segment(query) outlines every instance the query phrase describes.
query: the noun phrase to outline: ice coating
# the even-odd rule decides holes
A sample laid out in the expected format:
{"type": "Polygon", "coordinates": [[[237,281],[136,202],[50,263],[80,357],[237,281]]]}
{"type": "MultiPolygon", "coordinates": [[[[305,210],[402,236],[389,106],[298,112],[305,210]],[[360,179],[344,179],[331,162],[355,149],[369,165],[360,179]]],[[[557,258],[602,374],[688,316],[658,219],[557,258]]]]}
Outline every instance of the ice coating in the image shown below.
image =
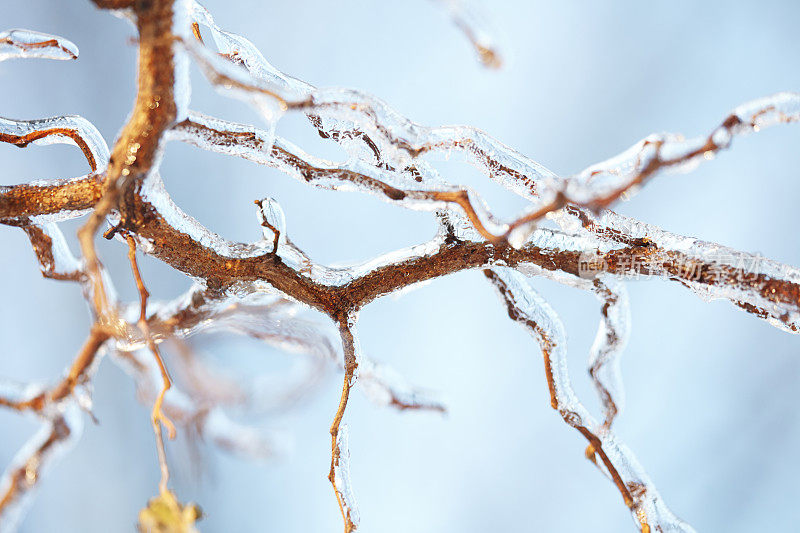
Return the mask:
{"type": "Polygon", "coordinates": [[[493,239],[507,233],[512,244],[521,246],[536,226],[524,223],[512,232],[509,225],[497,220],[477,193],[468,188],[455,187],[441,180],[436,173],[428,171],[424,165],[415,165],[413,172],[391,172],[359,160],[353,160],[340,164],[311,156],[289,142],[257,129],[191,113],[188,120],[178,124],[171,132],[169,138],[186,142],[207,150],[240,157],[278,169],[299,180],[324,189],[365,192],[412,209],[429,211],[453,206],[486,238],[493,239]]]}
{"type": "Polygon", "coordinates": [[[184,38],[184,44],[205,75],[217,88],[220,92],[249,103],[259,112],[269,127],[274,128],[274,124],[288,107],[287,100],[280,91],[247,75],[247,72],[228,61],[211,52],[203,46],[188,40],[184,38]]]}
{"type": "MultiPolygon", "coordinates": [[[[225,331],[248,336],[288,353],[309,356],[311,366],[298,365],[300,375],[282,377],[280,382],[267,381],[259,375],[247,381],[226,379],[224,369],[205,368],[196,358],[188,358],[183,372],[192,372],[193,382],[208,383],[223,381],[226,392],[225,400],[251,414],[271,413],[282,405],[292,404],[318,384],[330,363],[344,369],[344,358],[338,331],[331,325],[303,317],[304,307],[277,292],[258,292],[242,298],[233,294],[212,299],[200,285],[173,301],[153,302],[149,308],[151,333],[158,342],[171,337],[186,339],[204,333],[225,331]]],[[[407,383],[397,372],[360,354],[358,385],[370,401],[400,409],[445,411],[446,407],[436,394],[418,389],[407,383]]],[[[142,337],[131,337],[118,346],[127,352],[142,349],[145,345],[142,337]]]]}
{"type": "Polygon", "coordinates": [[[738,124],[734,127],[744,132],[753,131],[758,131],[762,128],[784,123],[795,122],[800,119],[800,95],[795,92],[781,92],[774,95],[754,100],[737,107],[732,113],[738,120],[738,124]]]}
{"type": "Polygon", "coordinates": [[[76,45],[68,40],[57,36],[35,31],[22,29],[12,29],[0,32],[0,62],[11,58],[36,58],[60,60],[72,60],[77,59],[79,51],[76,45]]]}
{"type": "Polygon", "coordinates": [[[108,147],[104,139],[95,126],[83,117],[74,115],[27,121],[12,120],[0,117],[0,141],[10,143],[23,147],[30,145],[69,144],[79,147],[84,154],[90,166],[92,171],[101,172],[105,169],[110,155],[108,147]]]}
{"type": "Polygon", "coordinates": [[[0,406],[8,406],[18,404],[38,395],[44,391],[44,385],[36,383],[22,383],[2,378],[0,381],[0,406]]]}
{"type": "Polygon", "coordinates": [[[524,275],[514,270],[502,267],[494,267],[485,271],[486,275],[493,284],[507,307],[509,317],[524,326],[540,345],[545,361],[545,371],[551,395],[551,406],[557,410],[566,423],[580,432],[590,444],[586,454],[593,457],[597,455],[599,459],[593,459],[609,476],[618,487],[636,522],[643,531],[655,531],[694,532],[693,528],[673,515],[663,503],[656,489],[630,450],[619,442],[607,426],[597,422],[579,400],[572,389],[566,361],[566,334],[562,324],[555,312],[543,298],[533,290],[524,275]]]}
{"type": "MultiPolygon", "coordinates": [[[[219,255],[230,258],[242,258],[259,256],[263,254],[267,248],[265,242],[259,242],[247,244],[228,241],[207,229],[195,219],[184,212],[174,203],[166,192],[163,182],[159,174],[154,172],[149,176],[142,190],[142,198],[154,207],[170,226],[189,236],[204,247],[212,250],[219,255]]],[[[147,249],[147,242],[142,240],[141,244],[147,249]]]]}
{"type": "MultiPolygon", "coordinates": [[[[740,106],[716,129],[706,138],[697,138],[686,141],[676,135],[655,135],[647,138],[621,154],[605,162],[593,166],[561,183],[551,172],[475,129],[466,127],[427,128],[413,123],[370,95],[347,89],[315,89],[280,73],[260,56],[253,53],[253,44],[238,36],[233,40],[227,32],[228,40],[223,44],[229,52],[248,59],[242,59],[254,81],[269,84],[273,93],[286,107],[303,109],[314,118],[321,132],[338,142],[368,135],[378,146],[382,155],[402,168],[412,159],[423,153],[434,151],[465,150],[470,161],[505,186],[527,198],[538,195],[541,207],[553,202],[557,195],[563,192],[575,203],[605,206],[629,189],[663,168],[684,171],[729,145],[731,136],[759,129],[780,122],[793,122],[797,120],[797,93],[783,93],[740,106]]],[[[551,211],[561,207],[558,202],[551,211]]]]}
{"type": "MultiPolygon", "coordinates": [[[[281,299],[274,310],[260,310],[256,308],[244,308],[237,312],[230,312],[224,321],[216,320],[217,327],[228,323],[230,329],[259,339],[275,347],[291,352],[308,354],[316,360],[335,364],[344,369],[345,357],[341,350],[341,343],[338,332],[332,326],[295,316],[302,310],[296,303],[281,299]]],[[[387,405],[402,410],[428,410],[444,412],[446,407],[436,394],[413,387],[395,371],[384,365],[373,361],[359,351],[357,385],[371,401],[379,405],[387,405]]],[[[304,378],[298,383],[308,383],[310,379],[304,378]]]]}
{"type": "Polygon", "coordinates": [[[84,215],[92,208],[92,200],[85,198],[81,200],[74,198],[85,194],[93,199],[99,197],[101,193],[100,188],[101,184],[99,175],[92,173],[86,175],[68,179],[45,179],[35,180],[16,186],[0,186],[0,222],[5,224],[23,226],[28,223],[35,224],[57,223],[84,215]],[[59,197],[51,197],[44,201],[36,201],[35,198],[40,195],[48,195],[52,193],[59,193],[59,197]],[[36,214],[30,215],[23,213],[27,207],[37,204],[36,214]]]}
{"type": "MultiPolygon", "coordinates": [[[[797,286],[797,271],[791,267],[756,258],[707,243],[707,252],[718,254],[713,265],[720,265],[728,280],[724,285],[716,279],[695,280],[687,277],[681,269],[694,265],[704,264],[702,254],[688,248],[695,243],[694,239],[660,233],[638,234],[635,224],[613,230],[636,239],[649,238],[653,240],[661,235],[667,235],[662,255],[641,254],[652,250],[636,251],[637,262],[640,255],[645,261],[640,264],[630,264],[625,268],[612,265],[610,272],[625,277],[633,274],[658,275],[688,283],[702,295],[728,299],[739,305],[743,302],[749,302],[755,306],[751,312],[767,313],[771,318],[781,320],[789,329],[796,330],[797,304],[789,293],[766,292],[776,280],[797,286]],[[757,287],[731,283],[729,278],[748,274],[738,263],[756,261],[760,270],[755,273],[765,278],[757,287]],[[657,260],[667,258],[673,264],[665,266],[657,260]]],[[[278,250],[287,263],[301,269],[316,283],[332,286],[342,286],[392,263],[436,253],[441,243],[434,242],[391,253],[366,263],[348,268],[331,268],[312,262],[293,246],[285,245],[278,250]]],[[[200,242],[226,257],[237,258],[255,257],[266,252],[266,245],[228,243],[196,224],[189,224],[186,217],[171,204],[161,207],[175,226],[189,231],[200,242]]],[[[538,230],[532,233],[528,242],[542,248],[571,249],[582,252],[595,249],[596,244],[590,237],[583,240],[548,230],[538,230]]],[[[598,249],[610,259],[624,247],[606,242],[598,249]]],[[[606,217],[613,216],[608,211],[606,217]]]]}
{"type": "Polygon", "coordinates": [[[685,139],[682,135],[670,134],[655,134],[647,137],[620,154],[603,162],[591,166],[568,180],[565,192],[573,202],[595,207],[605,207],[624,192],[644,182],[660,171],[688,172],[703,161],[712,159],[720,151],[728,148],[734,137],[743,135],[779,124],[798,122],[800,118],[800,93],[783,92],[746,103],[736,108],[709,135],[685,139]]]}
{"type": "Polygon", "coordinates": [[[76,444],[83,432],[83,416],[75,402],[68,402],[46,417],[39,431],[27,441],[12,460],[0,479],[0,532],[14,532],[32,502],[38,480],[76,444]]]}
{"type": "Polygon", "coordinates": [[[242,78],[244,73],[231,68],[193,43],[190,48],[206,74],[213,83],[235,90],[270,96],[278,100],[287,109],[304,109],[322,135],[339,143],[354,157],[375,153],[375,144],[380,150],[381,156],[403,170],[419,155],[426,152],[464,151],[468,156],[468,160],[508,187],[530,199],[535,180],[552,179],[554,175],[537,163],[523,156],[475,128],[460,126],[429,128],[413,123],[371,95],[348,89],[319,89],[282,73],[269,64],[247,39],[220,29],[213,21],[207,11],[198,4],[195,10],[195,22],[210,28],[221,54],[237,64],[244,66],[249,78],[242,78]],[[370,149],[365,150],[362,143],[366,143],[370,149]]]}
{"type": "Polygon", "coordinates": [[[620,359],[629,338],[631,325],[631,316],[627,289],[622,281],[605,274],[599,274],[592,279],[557,271],[551,271],[535,265],[521,265],[517,271],[529,277],[540,277],[554,281],[560,284],[593,293],[601,304],[601,319],[589,355],[589,373],[602,404],[604,413],[604,429],[610,428],[615,418],[624,407],[625,397],[620,365],[620,359]]]}
{"type": "Polygon", "coordinates": [[[363,359],[359,365],[359,384],[361,389],[370,400],[379,405],[393,406],[401,410],[422,410],[437,411],[443,413],[447,411],[446,403],[435,393],[411,388],[397,372],[384,365],[375,363],[367,359],[363,359]]]}
{"type": "Polygon", "coordinates": [[[311,90],[312,86],[301,80],[286,75],[271,65],[252,42],[241,36],[221,29],[215,22],[209,11],[198,2],[192,0],[191,17],[194,22],[210,30],[215,44],[221,53],[227,55],[229,60],[241,65],[256,79],[269,80],[272,84],[281,86],[291,94],[297,94],[311,90]]]}
{"type": "Polygon", "coordinates": [[[31,225],[25,228],[42,268],[42,272],[45,277],[56,279],[71,279],[80,280],[83,276],[82,266],[70,249],[62,232],[56,224],[51,221],[41,225],[31,225]]]}
{"type": "MultiPolygon", "coordinates": [[[[235,383],[209,371],[193,353],[186,350],[178,360],[174,368],[182,375],[190,374],[185,391],[175,386],[165,398],[165,408],[170,417],[185,430],[194,432],[205,441],[228,453],[250,460],[262,461],[289,453],[291,446],[286,437],[261,429],[254,424],[243,424],[230,417],[226,410],[242,410],[252,415],[255,409],[264,409],[265,405],[252,403],[263,398],[245,396],[235,383]]],[[[153,402],[160,389],[160,373],[157,365],[148,352],[143,340],[132,339],[118,345],[120,351],[114,356],[118,363],[136,382],[138,395],[142,401],[153,402]]]]}
{"type": "MultiPolygon", "coordinates": [[[[194,432],[205,441],[226,452],[250,460],[261,461],[288,454],[292,446],[286,437],[257,427],[255,423],[243,424],[230,417],[225,409],[251,408],[250,399],[240,402],[235,389],[225,391],[226,396],[214,395],[214,391],[229,384],[215,376],[194,374],[194,387],[183,390],[174,387],[165,398],[165,409],[169,416],[186,431],[194,432]]],[[[146,350],[136,349],[133,344],[121,344],[121,351],[113,356],[117,362],[135,381],[140,401],[153,402],[158,393],[160,385],[160,374],[157,366],[146,350]]],[[[181,372],[187,371],[182,365],[188,360],[181,358],[175,368],[181,372]]]]}
{"type": "Polygon", "coordinates": [[[350,472],[349,428],[345,423],[339,430],[336,440],[336,446],[340,453],[335,457],[333,466],[334,477],[333,481],[342,510],[346,521],[345,532],[348,533],[357,529],[360,519],[358,508],[352,487],[350,472]]]}
{"type": "Polygon", "coordinates": [[[800,269],[753,254],[694,238],[678,235],[640,221],[607,210],[597,217],[587,212],[571,208],[558,219],[567,227],[580,228],[604,242],[603,270],[627,278],[659,277],[676,281],[690,288],[704,300],[724,299],[781,329],[796,333],[800,327],[800,316],[798,306],[800,302],[800,269]],[[643,249],[630,248],[631,243],[643,243],[643,249]]]}
{"type": "Polygon", "coordinates": [[[349,89],[317,89],[281,74],[260,55],[246,39],[222,31],[202,16],[203,10],[195,19],[213,28],[222,53],[246,68],[236,76],[224,74],[230,68],[222,65],[218,71],[209,60],[207,75],[216,83],[222,83],[220,75],[238,90],[273,97],[287,109],[302,109],[323,136],[341,144],[353,159],[369,160],[374,165],[406,169],[414,164],[419,155],[431,152],[465,151],[470,162],[509,189],[532,201],[532,206],[512,223],[503,224],[496,223],[490,212],[484,214],[481,200],[465,198],[466,213],[481,235],[492,240],[504,240],[517,248],[523,244],[541,218],[569,203],[596,208],[605,207],[662,170],[688,171],[701,161],[711,158],[716,152],[729,146],[732,136],[758,130],[770,124],[797,121],[797,94],[783,93],[739,107],[708,136],[685,140],[680,136],[668,134],[650,136],[614,158],[589,168],[574,176],[560,179],[550,171],[479,131],[468,127],[451,127],[429,128],[413,123],[374,97],[349,89]],[[242,79],[245,70],[250,81],[242,79]]]}
{"type": "MultiPolygon", "coordinates": [[[[172,88],[173,98],[176,108],[176,120],[180,120],[186,117],[190,103],[191,97],[191,86],[189,74],[190,60],[185,54],[179,53],[180,45],[177,41],[173,46],[174,53],[172,55],[174,80],[172,88]]],[[[193,0],[174,0],[174,4],[172,8],[172,28],[189,28],[192,20],[191,12],[193,0]]]]}
{"type": "Polygon", "coordinates": [[[626,288],[621,282],[605,275],[594,280],[592,290],[602,303],[601,311],[602,317],[597,333],[590,350],[589,370],[604,409],[605,418],[604,425],[610,427],[614,419],[624,407],[625,397],[620,365],[620,357],[627,344],[630,333],[631,319],[630,307],[626,288]]]}
{"type": "Polygon", "coordinates": [[[273,253],[277,253],[278,249],[281,244],[286,244],[286,223],[285,214],[279,203],[273,198],[267,198],[257,201],[258,209],[257,213],[259,221],[263,229],[265,239],[273,242],[273,253]]]}
{"type": "Polygon", "coordinates": [[[591,418],[588,412],[576,398],[569,381],[566,362],[566,334],[560,320],[547,302],[532,289],[524,275],[514,270],[503,267],[495,267],[486,271],[487,277],[494,283],[509,306],[519,314],[512,318],[524,324],[537,339],[541,346],[545,357],[549,383],[551,390],[551,404],[569,424],[580,424],[588,422],[591,418]]]}
{"type": "MultiPolygon", "coordinates": [[[[284,449],[281,438],[248,423],[288,408],[315,388],[329,370],[343,371],[342,397],[330,430],[332,441],[331,479],[348,530],[356,529],[357,515],[349,477],[348,428],[343,422],[352,386],[357,386],[371,401],[399,409],[444,411],[437,396],[410,386],[398,374],[362,354],[355,330],[358,311],[373,301],[463,270],[482,268],[503,297],[509,316],[527,328],[543,349],[553,408],[589,441],[587,454],[613,482],[642,531],[692,531],[669,511],[632,454],[610,430],[624,402],[619,363],[631,324],[624,282],[631,277],[666,279],[691,289],[704,299],[725,298],[745,311],[793,333],[800,327],[800,272],[792,267],[697,239],[675,235],[605,209],[663,171],[687,171],[729,146],[735,136],[798,120],[800,107],[797,93],[782,93],[739,106],[705,137],[653,134],[619,155],[572,176],[561,177],[478,129],[465,126],[428,127],[411,121],[374,96],[352,89],[319,89],[278,71],[248,39],[219,28],[208,11],[191,0],[154,0],[123,11],[140,31],[139,46],[157,73],[140,66],[145,89],[113,152],[125,161],[124,168],[108,168],[109,151],[94,127],[79,116],[31,121],[0,120],[0,141],[21,146],[62,142],[79,146],[94,172],[68,180],[40,180],[0,189],[0,222],[26,231],[45,277],[81,283],[96,322],[65,379],[52,386],[0,386],[0,405],[44,416],[52,429],[67,404],[91,410],[91,378],[103,352],[111,348],[115,361],[130,373],[145,404],[163,403],[163,412],[181,429],[229,451],[258,461],[284,449]],[[255,200],[262,239],[252,243],[227,242],[175,206],[164,188],[158,168],[168,139],[267,165],[313,187],[371,194],[406,208],[433,212],[439,223],[438,234],[430,241],[354,264],[330,266],[316,262],[288,238],[285,214],[276,199],[255,200]],[[602,403],[602,420],[588,412],[570,386],[566,360],[566,334],[557,316],[532,288],[524,275],[546,278],[594,294],[600,303],[600,324],[590,352],[589,371],[602,403]],[[292,354],[291,370],[281,375],[233,376],[214,366],[184,340],[211,330],[243,335],[292,354]],[[508,222],[495,216],[476,191],[450,182],[438,171],[434,156],[461,155],[487,176],[531,203],[520,216],[508,222]],[[230,122],[189,111],[188,63],[191,58],[219,90],[250,102],[266,121],[264,128],[230,122]],[[120,303],[92,245],[92,236],[107,221],[106,236],[127,244],[141,301],[120,303]],[[151,301],[135,263],[136,250],[150,254],[195,280],[190,292],[170,302],[151,301]],[[322,137],[340,145],[347,155],[344,161],[322,160],[275,134],[275,124],[285,112],[303,112],[322,137]],[[72,256],[56,223],[89,213],[89,221],[80,234],[82,258],[72,256]],[[169,366],[186,380],[165,390],[157,347],[176,349],[181,356],[169,366]],[[165,8],[171,17],[138,18],[138,9],[165,8]],[[548,215],[560,225],[560,231],[537,226],[548,215]],[[325,316],[323,321],[307,319],[310,309],[325,316]],[[165,32],[177,38],[165,43],[165,32]],[[206,44],[201,29],[212,37],[206,44]]],[[[453,8],[453,17],[489,64],[497,58],[462,2],[440,0],[453,8]]],[[[18,33],[15,53],[41,51],[64,41],[40,46],[18,33]]],[[[0,513],[15,511],[15,505],[0,502],[0,513]]]]}

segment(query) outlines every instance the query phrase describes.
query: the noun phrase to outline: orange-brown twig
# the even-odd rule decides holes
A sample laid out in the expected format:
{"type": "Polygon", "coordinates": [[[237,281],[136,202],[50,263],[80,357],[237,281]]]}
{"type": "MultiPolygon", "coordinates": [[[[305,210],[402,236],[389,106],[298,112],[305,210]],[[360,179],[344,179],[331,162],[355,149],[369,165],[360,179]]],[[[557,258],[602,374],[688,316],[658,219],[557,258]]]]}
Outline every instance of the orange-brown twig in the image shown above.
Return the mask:
{"type": "Polygon", "coordinates": [[[146,342],[154,357],[160,371],[162,380],[162,386],[154,403],[151,415],[151,420],[157,439],[159,461],[162,475],[160,485],[161,493],[166,492],[169,474],[161,428],[161,423],[167,428],[169,438],[174,440],[176,433],[175,426],[163,411],[163,404],[165,395],[172,385],[172,381],[157,345],[151,336],[146,311],[149,294],[143,281],[136,258],[136,241],[131,235],[125,235],[129,248],[128,255],[135,281],[140,297],[140,312],[138,324],[142,331],[146,342]]]}

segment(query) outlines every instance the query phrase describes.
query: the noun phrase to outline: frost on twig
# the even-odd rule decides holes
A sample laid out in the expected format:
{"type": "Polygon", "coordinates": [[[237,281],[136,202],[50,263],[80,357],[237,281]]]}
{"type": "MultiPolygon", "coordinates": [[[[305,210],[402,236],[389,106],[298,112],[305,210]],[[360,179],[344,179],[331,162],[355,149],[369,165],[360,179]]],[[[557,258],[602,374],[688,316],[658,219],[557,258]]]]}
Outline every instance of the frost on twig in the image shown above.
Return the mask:
{"type": "MultiPolygon", "coordinates": [[[[33,120],[0,119],[0,141],[20,147],[66,142],[82,150],[90,173],[70,179],[40,180],[0,188],[0,223],[25,230],[43,276],[81,285],[93,319],[88,338],[63,377],[50,385],[0,386],[0,407],[40,416],[44,430],[20,454],[1,479],[0,530],[13,530],[46,463],[78,436],[82,409],[91,412],[91,382],[104,352],[131,375],[142,402],[150,407],[162,476],[158,495],[140,514],[140,526],[158,528],[165,522],[191,529],[197,517],[194,507],[181,505],[168,486],[168,461],[160,434],[162,424],[250,459],[260,460],[283,452],[286,443],[263,426],[273,412],[284,411],[308,395],[332,368],[345,374],[331,427],[331,464],[328,472],[347,532],[358,527],[358,513],[350,478],[349,427],[344,421],[354,386],[376,403],[402,410],[445,411],[437,396],[410,386],[398,374],[361,353],[355,329],[358,312],[376,299],[462,270],[481,269],[499,293],[509,316],[528,330],[541,349],[552,408],[588,442],[586,455],[614,485],[641,531],[693,531],[668,509],[632,452],[614,434],[613,423],[625,404],[619,362],[631,327],[625,281],[632,277],[667,279],[707,299],[721,299],[792,334],[800,330],[800,269],[668,231],[614,213],[607,209],[665,171],[687,171],[729,147],[734,138],[776,124],[800,121],[800,94],[784,92],[734,108],[709,134],[687,139],[671,134],[651,135],[620,154],[569,177],[559,175],[481,131],[467,126],[428,127],[411,121],[374,96],[352,89],[316,87],[277,70],[248,39],[220,28],[206,9],[193,0],[94,0],[98,7],[122,9],[138,29],[139,89],[132,113],[111,150],[92,124],[76,115],[33,120]],[[254,198],[260,239],[250,243],[226,241],[180,209],[168,195],[161,177],[161,160],[170,140],[274,168],[312,187],[373,195],[404,208],[432,212],[440,227],[434,239],[360,263],[333,267],[321,264],[292,241],[284,209],[271,197],[254,198]],[[567,370],[566,333],[554,309],[532,288],[531,278],[544,278],[593,294],[599,302],[600,323],[589,357],[589,373],[601,401],[601,414],[591,414],[573,390],[567,370]],[[185,340],[202,333],[219,331],[245,336],[292,355],[293,371],[276,381],[269,376],[236,376],[211,364],[185,340]],[[530,202],[527,209],[508,221],[494,215],[477,191],[448,180],[423,154],[459,152],[487,177],[530,202]],[[220,93],[247,101],[261,117],[261,126],[226,121],[189,110],[188,65],[192,60],[220,93]],[[302,113],[322,138],[341,145],[347,156],[342,162],[318,158],[274,133],[284,113],[302,113]],[[138,301],[120,302],[94,243],[107,224],[106,237],[127,245],[138,301]],[[144,252],[195,280],[191,291],[171,301],[152,300],[136,260],[144,252]],[[58,223],[77,216],[87,220],[79,232],[80,256],[71,252],[58,223]],[[558,230],[540,226],[545,216],[558,223],[558,230]],[[321,321],[307,317],[311,309],[324,317],[321,321]]],[[[68,40],[16,30],[0,34],[0,60],[16,57],[74,58],[78,51],[68,40]]],[[[464,1],[441,0],[448,8],[488,66],[498,63],[498,54],[464,1]]]]}

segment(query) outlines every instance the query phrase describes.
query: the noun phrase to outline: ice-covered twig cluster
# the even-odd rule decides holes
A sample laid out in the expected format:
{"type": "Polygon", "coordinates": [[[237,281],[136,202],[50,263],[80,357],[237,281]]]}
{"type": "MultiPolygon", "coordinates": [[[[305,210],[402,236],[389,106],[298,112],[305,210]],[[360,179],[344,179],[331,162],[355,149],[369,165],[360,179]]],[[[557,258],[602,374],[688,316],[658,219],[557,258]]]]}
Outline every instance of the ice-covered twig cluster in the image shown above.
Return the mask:
{"type": "MultiPolygon", "coordinates": [[[[231,409],[255,419],[291,405],[331,367],[343,369],[342,395],[331,426],[331,462],[329,476],[348,532],[358,528],[358,512],[350,475],[346,410],[352,388],[357,385],[374,401],[400,409],[446,410],[439,398],[409,386],[397,374],[368,359],[356,336],[359,310],[380,297],[462,270],[481,269],[497,290],[510,318],[527,329],[541,348],[552,408],[588,442],[586,455],[612,481],[641,531],[694,531],[671,513],[634,455],[613,432],[613,422],[625,403],[618,363],[629,331],[629,308],[623,280],[632,275],[674,280],[708,299],[724,299],[786,331],[797,332],[800,322],[800,272],[796,268],[663,230],[616,214],[607,208],[664,171],[686,171],[729,147],[734,137],[800,119],[800,93],[782,93],[739,106],[705,136],[651,135],[621,154],[572,176],[560,176],[473,127],[429,127],[411,122],[373,96],[349,89],[319,89],[276,70],[248,39],[219,28],[210,13],[193,0],[93,0],[98,7],[118,10],[137,26],[139,53],[139,88],[133,112],[111,151],[92,124],[77,116],[28,121],[0,119],[0,141],[18,145],[64,143],[76,145],[86,157],[90,173],[73,179],[40,181],[0,188],[0,223],[25,230],[45,277],[81,283],[94,320],[88,338],[63,379],[51,386],[1,386],[0,405],[40,416],[44,429],[20,453],[1,480],[0,531],[13,529],[44,467],[80,435],[81,409],[91,412],[91,378],[105,351],[133,377],[143,402],[150,406],[162,475],[158,510],[142,516],[174,516],[184,529],[195,517],[171,495],[162,429],[195,432],[224,449],[258,459],[275,452],[282,443],[272,435],[234,421],[231,409]],[[162,157],[169,140],[267,165],[314,187],[371,194],[406,208],[433,212],[440,225],[434,240],[343,268],[318,264],[291,241],[282,207],[272,198],[255,199],[257,220],[264,237],[253,243],[226,242],[178,208],[166,192],[159,172],[162,157]],[[530,283],[537,276],[593,293],[601,304],[601,318],[588,367],[602,405],[601,415],[591,414],[573,391],[567,369],[565,331],[558,317],[530,283]],[[221,331],[244,335],[299,355],[297,371],[267,393],[260,378],[239,379],[211,366],[184,342],[200,332],[221,331]],[[529,209],[507,222],[494,215],[474,190],[447,181],[424,154],[460,152],[487,177],[529,201],[529,209]],[[188,63],[194,62],[220,92],[249,102],[264,121],[264,127],[229,122],[190,110],[188,63]],[[120,302],[96,251],[95,238],[107,221],[106,237],[126,244],[140,301],[120,302]],[[276,122],[287,112],[303,113],[322,137],[340,145],[348,156],[342,162],[317,158],[275,133],[276,122]],[[152,301],[137,265],[137,251],[155,257],[196,281],[192,290],[174,301],[152,301]],[[87,218],[79,233],[80,259],[71,253],[57,223],[75,217],[87,218]],[[160,349],[171,344],[180,356],[166,365],[160,349]],[[327,316],[327,322],[307,318],[309,309],[327,316]],[[547,216],[559,229],[538,225],[547,216]]],[[[0,57],[76,58],[78,48],[62,38],[14,29],[0,35],[0,57]]],[[[498,56],[461,2],[449,1],[453,16],[490,67],[498,56]]]]}

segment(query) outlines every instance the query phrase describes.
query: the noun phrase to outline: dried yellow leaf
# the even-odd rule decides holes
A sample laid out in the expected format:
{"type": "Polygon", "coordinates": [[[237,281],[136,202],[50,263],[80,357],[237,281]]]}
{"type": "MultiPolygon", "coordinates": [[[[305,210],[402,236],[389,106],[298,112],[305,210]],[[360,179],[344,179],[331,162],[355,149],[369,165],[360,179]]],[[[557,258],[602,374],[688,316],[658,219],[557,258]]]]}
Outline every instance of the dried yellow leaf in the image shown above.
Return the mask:
{"type": "Polygon", "coordinates": [[[150,500],[147,506],[139,512],[138,530],[142,533],[198,533],[193,524],[202,516],[200,508],[194,504],[181,505],[172,491],[165,491],[157,497],[150,500]]]}

